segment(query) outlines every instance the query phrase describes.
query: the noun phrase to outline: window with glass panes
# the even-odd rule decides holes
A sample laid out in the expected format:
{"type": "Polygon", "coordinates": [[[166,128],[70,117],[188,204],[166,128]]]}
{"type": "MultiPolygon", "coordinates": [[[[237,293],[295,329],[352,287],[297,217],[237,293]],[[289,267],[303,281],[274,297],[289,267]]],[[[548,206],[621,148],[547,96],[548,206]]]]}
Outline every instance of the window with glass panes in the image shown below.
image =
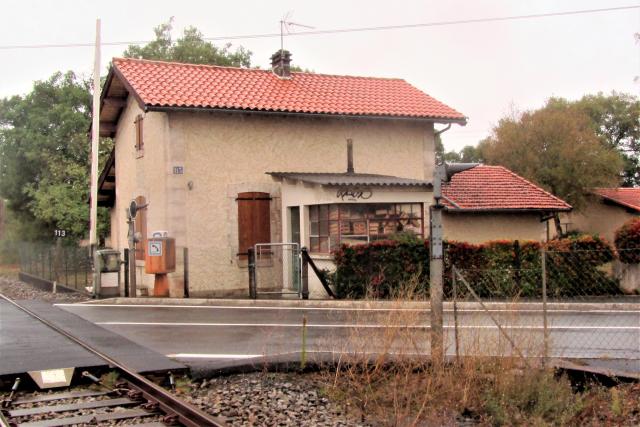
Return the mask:
{"type": "Polygon", "coordinates": [[[424,233],[424,221],[423,205],[419,203],[404,203],[400,204],[386,203],[377,203],[375,204],[335,204],[315,205],[309,206],[310,232],[310,251],[318,253],[327,253],[338,248],[341,243],[358,244],[387,239],[392,234],[403,231],[412,232],[422,237],[424,233]]]}

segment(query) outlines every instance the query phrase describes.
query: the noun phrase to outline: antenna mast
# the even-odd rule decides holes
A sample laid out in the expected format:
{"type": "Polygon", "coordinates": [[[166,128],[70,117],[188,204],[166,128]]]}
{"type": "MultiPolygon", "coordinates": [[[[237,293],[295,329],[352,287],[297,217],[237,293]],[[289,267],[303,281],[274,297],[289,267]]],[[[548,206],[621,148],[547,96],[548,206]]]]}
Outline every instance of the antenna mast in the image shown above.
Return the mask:
{"type": "Polygon", "coordinates": [[[291,33],[294,27],[300,27],[310,29],[315,29],[315,27],[289,21],[293,11],[289,11],[280,21],[280,34],[281,44],[280,53],[284,52],[284,39],[285,31],[287,35],[291,33]]]}

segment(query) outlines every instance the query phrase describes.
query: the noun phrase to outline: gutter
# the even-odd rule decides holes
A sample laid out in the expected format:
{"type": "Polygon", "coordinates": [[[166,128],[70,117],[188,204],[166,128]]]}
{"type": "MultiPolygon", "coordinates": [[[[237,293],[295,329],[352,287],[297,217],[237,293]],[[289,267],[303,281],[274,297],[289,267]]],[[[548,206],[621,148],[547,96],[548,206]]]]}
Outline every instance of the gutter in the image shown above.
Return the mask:
{"type": "Polygon", "coordinates": [[[258,110],[208,107],[188,107],[166,106],[160,106],[144,105],[143,111],[158,112],[208,112],[231,113],[238,113],[264,115],[279,115],[295,117],[310,117],[317,118],[321,117],[338,118],[364,119],[383,120],[398,120],[420,122],[449,123],[445,130],[450,129],[452,122],[463,126],[467,123],[466,118],[463,119],[429,118],[402,116],[369,115],[355,114],[310,113],[300,112],[291,112],[272,110],[258,110]]]}
{"type": "Polygon", "coordinates": [[[469,209],[455,209],[445,208],[447,212],[452,213],[491,213],[498,212],[521,213],[531,213],[554,212],[568,212],[572,210],[571,208],[562,208],[554,209],[550,208],[546,209],[540,208],[521,208],[523,209],[515,208],[497,208],[499,209],[491,208],[469,209]]]}

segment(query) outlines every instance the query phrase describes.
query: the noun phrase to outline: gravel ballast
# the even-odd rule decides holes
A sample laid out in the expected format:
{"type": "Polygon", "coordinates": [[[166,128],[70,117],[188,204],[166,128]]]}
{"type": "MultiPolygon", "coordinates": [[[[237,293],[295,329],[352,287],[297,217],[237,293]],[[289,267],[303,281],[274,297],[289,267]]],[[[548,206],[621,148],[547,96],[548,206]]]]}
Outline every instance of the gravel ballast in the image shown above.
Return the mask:
{"type": "Polygon", "coordinates": [[[223,377],[177,385],[176,395],[212,415],[225,419],[230,426],[370,426],[370,424],[359,422],[355,413],[349,413],[348,409],[331,401],[322,393],[322,384],[317,374],[270,373],[261,372],[223,377]]]}
{"type": "Polygon", "coordinates": [[[0,293],[11,299],[20,300],[41,300],[54,303],[62,302],[69,303],[86,301],[91,299],[90,296],[81,293],[71,292],[62,292],[54,293],[42,290],[30,284],[11,278],[4,276],[0,276],[0,293]]]}

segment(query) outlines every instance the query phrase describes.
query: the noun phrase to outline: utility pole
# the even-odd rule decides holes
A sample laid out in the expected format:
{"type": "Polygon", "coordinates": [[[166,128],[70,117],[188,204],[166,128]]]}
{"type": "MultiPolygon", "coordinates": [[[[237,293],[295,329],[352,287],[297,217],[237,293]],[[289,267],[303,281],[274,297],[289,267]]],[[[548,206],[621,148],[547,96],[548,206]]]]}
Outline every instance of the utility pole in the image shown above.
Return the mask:
{"type": "Polygon", "coordinates": [[[433,183],[433,193],[434,203],[430,208],[430,298],[431,320],[431,356],[433,364],[438,365],[444,363],[443,314],[443,289],[444,267],[443,234],[442,212],[445,206],[441,204],[442,194],[442,182],[448,182],[454,174],[470,169],[478,165],[477,163],[463,163],[451,164],[444,163],[436,165],[434,170],[433,183]]]}
{"type": "Polygon", "coordinates": [[[97,204],[98,158],[100,127],[100,123],[99,119],[100,111],[100,34],[101,26],[100,19],[96,19],[96,34],[94,58],[93,93],[92,124],[91,157],[90,219],[90,249],[93,260],[94,270],[93,279],[94,287],[97,282],[98,268],[96,254],[98,244],[97,237],[97,204]]]}
{"type": "Polygon", "coordinates": [[[446,177],[446,168],[445,164],[440,164],[435,166],[433,181],[433,193],[434,203],[430,208],[430,287],[431,331],[431,354],[432,362],[436,365],[441,364],[444,360],[443,327],[443,276],[444,272],[443,263],[443,240],[442,211],[444,207],[440,202],[442,195],[442,182],[446,177]]]}

